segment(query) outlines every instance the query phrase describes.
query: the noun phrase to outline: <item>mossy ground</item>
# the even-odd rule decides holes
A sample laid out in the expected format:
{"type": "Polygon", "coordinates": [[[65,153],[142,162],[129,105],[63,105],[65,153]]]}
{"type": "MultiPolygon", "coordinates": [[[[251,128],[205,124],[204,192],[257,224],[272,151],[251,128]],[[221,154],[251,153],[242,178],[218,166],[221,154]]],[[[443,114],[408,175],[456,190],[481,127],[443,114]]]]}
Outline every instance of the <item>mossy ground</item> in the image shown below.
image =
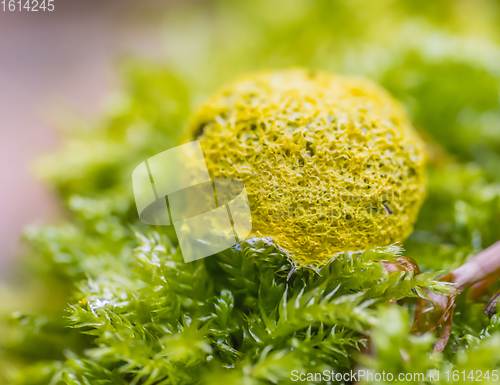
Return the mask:
{"type": "MultiPolygon", "coordinates": [[[[453,269],[500,238],[500,128],[499,13],[496,1],[435,2],[358,0],[354,1],[302,1],[285,3],[276,1],[217,1],[203,7],[188,2],[172,7],[167,19],[168,37],[181,43],[168,45],[169,65],[130,61],[123,65],[124,93],[111,98],[101,121],[91,125],[76,119],[60,152],[38,163],[39,173],[57,189],[67,210],[67,220],[58,224],[25,230],[31,251],[25,257],[14,294],[2,300],[0,377],[8,384],[105,384],[288,383],[291,370],[347,369],[361,365],[381,372],[404,373],[424,372],[430,369],[482,370],[491,372],[500,368],[500,343],[499,318],[488,319],[483,313],[484,301],[500,287],[496,282],[484,296],[472,302],[465,293],[459,296],[450,341],[442,354],[433,352],[434,335],[410,336],[414,296],[425,296],[425,289],[446,292],[450,288],[433,280],[440,272],[453,269]],[[414,232],[400,250],[397,246],[360,253],[346,253],[317,272],[301,269],[296,271],[269,239],[254,239],[219,255],[189,264],[182,264],[174,235],[163,228],[148,227],[138,221],[131,189],[131,171],[143,160],[177,144],[193,108],[218,87],[239,74],[266,68],[286,68],[294,65],[365,76],[380,83],[405,104],[417,129],[430,139],[428,198],[422,207],[414,232]],[[424,274],[387,273],[379,261],[390,260],[400,252],[416,260],[424,274]],[[370,352],[363,348],[370,340],[370,352]]],[[[439,383],[448,382],[442,374],[439,383]]]]}

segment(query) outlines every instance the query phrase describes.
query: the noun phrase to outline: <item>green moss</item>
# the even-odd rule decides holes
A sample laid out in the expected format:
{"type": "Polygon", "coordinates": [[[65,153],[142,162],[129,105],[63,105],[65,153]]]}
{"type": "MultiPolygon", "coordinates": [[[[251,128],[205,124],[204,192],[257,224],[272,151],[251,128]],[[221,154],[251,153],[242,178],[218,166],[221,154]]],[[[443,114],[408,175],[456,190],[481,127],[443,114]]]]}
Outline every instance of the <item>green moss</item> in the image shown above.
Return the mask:
{"type": "MultiPolygon", "coordinates": [[[[67,139],[59,152],[36,164],[41,176],[57,189],[67,210],[67,219],[60,224],[26,229],[25,236],[31,251],[25,258],[16,294],[0,305],[0,376],[8,384],[148,384],[289,383],[291,371],[348,370],[362,365],[378,371],[410,373],[441,369],[441,383],[445,383],[444,370],[500,370],[500,337],[498,317],[488,320],[481,310],[489,294],[473,303],[465,293],[459,297],[450,341],[444,353],[432,353],[435,336],[409,337],[415,296],[425,296],[425,289],[446,293],[450,288],[434,280],[441,272],[454,268],[500,238],[500,174],[497,166],[500,153],[499,124],[498,11],[493,2],[481,2],[483,8],[470,15],[442,0],[416,9],[414,1],[349,1],[298,1],[291,4],[274,1],[213,2],[207,8],[188,3],[172,7],[166,29],[180,44],[169,46],[169,64],[164,66],[140,61],[123,64],[124,91],[110,99],[101,122],[90,125],[78,119],[68,127],[67,139]],[[404,245],[346,254],[317,271],[295,269],[271,239],[250,239],[232,250],[189,264],[182,263],[175,236],[162,227],[149,227],[138,221],[131,188],[131,171],[145,159],[176,144],[194,106],[234,75],[264,67],[280,68],[299,65],[366,76],[378,81],[406,104],[418,129],[428,134],[433,147],[429,173],[429,192],[411,237],[404,245]],[[424,274],[387,273],[379,261],[390,260],[401,253],[417,260],[424,274]]],[[[498,282],[491,287],[489,295],[500,288],[498,282]]]]}

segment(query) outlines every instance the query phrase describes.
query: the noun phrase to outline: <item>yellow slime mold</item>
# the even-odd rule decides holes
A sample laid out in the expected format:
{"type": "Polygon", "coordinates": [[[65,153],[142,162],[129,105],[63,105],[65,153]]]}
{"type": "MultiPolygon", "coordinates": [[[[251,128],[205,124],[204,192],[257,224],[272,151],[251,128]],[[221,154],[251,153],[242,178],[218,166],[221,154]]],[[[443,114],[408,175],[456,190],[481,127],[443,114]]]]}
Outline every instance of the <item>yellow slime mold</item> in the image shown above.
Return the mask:
{"type": "Polygon", "coordinates": [[[411,232],[425,194],[425,156],[424,143],[410,123],[403,109],[384,89],[368,80],[347,77],[323,72],[295,69],[286,71],[264,72],[242,78],[217,92],[196,113],[188,131],[189,140],[199,139],[212,177],[238,178],[244,181],[249,196],[253,225],[253,236],[270,236],[288,252],[297,265],[321,265],[340,252],[347,250],[362,250],[375,246],[381,246],[404,240],[411,232]]]}

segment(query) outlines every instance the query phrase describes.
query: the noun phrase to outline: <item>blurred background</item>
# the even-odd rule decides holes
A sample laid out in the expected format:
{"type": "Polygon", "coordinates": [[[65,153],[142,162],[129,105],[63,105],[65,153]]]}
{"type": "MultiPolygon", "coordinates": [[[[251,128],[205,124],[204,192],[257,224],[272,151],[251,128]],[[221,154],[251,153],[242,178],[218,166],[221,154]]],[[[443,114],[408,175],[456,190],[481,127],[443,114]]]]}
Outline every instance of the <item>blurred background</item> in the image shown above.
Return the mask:
{"type": "Polygon", "coordinates": [[[123,56],[134,55],[156,59],[162,58],[162,42],[161,37],[162,15],[167,9],[169,1],[144,0],[140,2],[129,0],[86,1],[78,0],[55,0],[55,12],[0,12],[0,174],[3,180],[0,195],[0,275],[5,275],[9,260],[20,252],[19,238],[25,224],[41,223],[59,218],[61,209],[53,191],[34,177],[33,165],[38,155],[57,148],[59,137],[56,127],[63,124],[67,115],[81,115],[90,119],[97,116],[106,96],[120,88],[120,81],[117,71],[117,64],[123,56]]]}
{"type": "MultiPolygon", "coordinates": [[[[258,69],[303,66],[368,77],[380,83],[404,103],[417,127],[431,144],[431,156],[434,166],[444,159],[456,161],[480,171],[482,179],[496,186],[500,180],[500,9],[498,0],[383,0],[375,2],[364,0],[301,0],[290,2],[273,0],[211,1],[55,0],[55,12],[0,12],[0,169],[2,180],[0,196],[0,270],[6,275],[8,262],[20,254],[19,237],[24,226],[31,223],[56,222],[65,215],[65,205],[76,195],[103,194],[114,183],[128,189],[130,168],[138,160],[164,150],[178,135],[188,120],[190,112],[211,92],[238,75],[258,69]],[[56,156],[38,156],[59,149],[56,156]]],[[[418,227],[409,243],[448,244],[458,232],[432,217],[433,202],[421,211],[421,231],[418,227]],[[434,220],[440,227],[429,236],[434,220]]],[[[498,235],[490,226],[482,229],[472,248],[492,244],[498,235]]],[[[491,216],[491,210],[485,206],[483,211],[491,216]]],[[[443,204],[437,197],[433,205],[443,204]]],[[[468,222],[474,235],[475,225],[468,222]]],[[[493,187],[488,194],[498,194],[493,187]]]]}

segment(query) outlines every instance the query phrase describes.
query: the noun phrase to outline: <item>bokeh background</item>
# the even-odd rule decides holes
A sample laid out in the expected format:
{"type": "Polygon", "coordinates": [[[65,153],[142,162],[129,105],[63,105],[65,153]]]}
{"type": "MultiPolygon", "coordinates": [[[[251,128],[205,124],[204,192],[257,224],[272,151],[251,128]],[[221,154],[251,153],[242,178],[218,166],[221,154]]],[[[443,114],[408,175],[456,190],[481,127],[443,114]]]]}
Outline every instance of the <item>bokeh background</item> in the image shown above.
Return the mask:
{"type": "MultiPolygon", "coordinates": [[[[142,98],[165,98],[162,108],[169,113],[176,109],[177,118],[166,123],[156,116],[156,121],[139,123],[155,125],[178,125],[169,131],[181,131],[191,110],[220,85],[240,74],[265,68],[304,66],[369,77],[381,83],[405,104],[418,128],[447,155],[464,162],[474,162],[492,181],[500,179],[500,111],[499,107],[500,61],[499,3],[495,0],[419,1],[386,0],[374,2],[364,0],[314,1],[156,1],[108,0],[104,1],[56,0],[55,12],[0,12],[0,168],[2,179],[0,194],[0,269],[5,276],[8,261],[20,254],[19,235],[26,224],[57,220],[63,215],[56,193],[32,175],[37,174],[47,180],[64,179],[67,183],[83,179],[77,164],[71,161],[73,147],[66,148],[68,156],[44,164],[37,156],[60,147],[60,132],[84,130],[107,122],[126,108],[131,89],[140,93],[140,82],[160,83],[176,95],[170,101],[165,90],[150,91],[142,98]]],[[[137,122],[117,122],[132,132],[137,122]]],[[[102,156],[91,151],[92,143],[86,148],[88,158],[102,156]]]]}
{"type": "Polygon", "coordinates": [[[0,12],[0,174],[2,178],[0,197],[0,276],[5,276],[12,259],[21,252],[19,239],[24,225],[57,220],[62,213],[53,190],[34,177],[33,166],[39,155],[57,148],[60,136],[58,129],[64,127],[66,119],[83,116],[88,119],[96,118],[109,95],[120,88],[120,80],[117,71],[117,64],[123,57],[133,55],[161,60],[163,55],[162,34],[162,16],[166,11],[170,1],[158,1],[108,0],[103,1],[57,0],[55,12],[0,12]]]}

